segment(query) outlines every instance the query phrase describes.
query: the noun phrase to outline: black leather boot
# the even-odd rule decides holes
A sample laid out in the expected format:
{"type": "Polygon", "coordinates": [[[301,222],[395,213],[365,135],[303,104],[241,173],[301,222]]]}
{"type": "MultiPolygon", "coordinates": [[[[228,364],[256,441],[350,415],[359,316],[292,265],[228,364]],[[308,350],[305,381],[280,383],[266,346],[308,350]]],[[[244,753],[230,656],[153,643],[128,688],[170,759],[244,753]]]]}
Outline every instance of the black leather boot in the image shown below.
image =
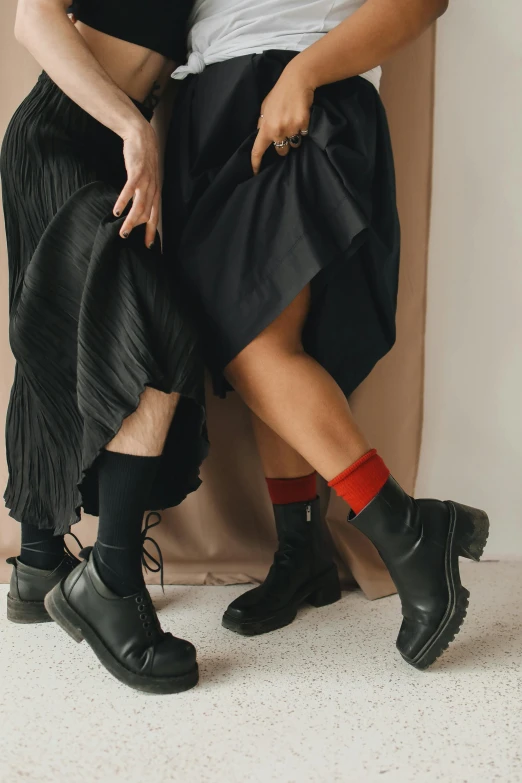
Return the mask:
{"type": "Polygon", "coordinates": [[[357,515],[350,518],[350,522],[363,532],[374,543],[395,582],[402,604],[403,621],[396,644],[404,659],[416,668],[426,669],[443,653],[460,629],[467,611],[469,591],[461,585],[459,570],[459,556],[478,561],[482,555],[489,533],[489,521],[485,512],[450,501],[426,500],[414,500],[390,477],[378,495],[357,515]]]}
{"type": "Polygon", "coordinates": [[[47,593],[73,570],[78,565],[80,561],[69,553],[64,553],[64,558],[58,567],[51,571],[36,568],[24,564],[17,557],[7,558],[7,563],[13,566],[9,592],[7,598],[7,619],[13,622],[23,624],[49,622],[53,621],[44,606],[44,599],[47,593]]]}
{"type": "Polygon", "coordinates": [[[279,547],[265,582],[260,586],[246,592],[230,604],[223,617],[222,623],[225,628],[243,635],[258,635],[286,626],[295,619],[298,609],[304,602],[319,607],[333,603],[342,598],[337,569],[330,556],[320,515],[319,498],[314,501],[274,506],[279,547]]]}
{"type": "Polygon", "coordinates": [[[137,594],[122,598],[110,591],[103,582],[96,568],[91,547],[81,552],[85,559],[73,572],[46,596],[45,605],[50,615],[75,641],[80,642],[85,639],[107,670],[123,683],[138,690],[158,694],[178,693],[194,687],[198,681],[198,668],[196,660],[196,650],[192,644],[162,631],[156,612],[149,594],[145,587],[137,594]]]}

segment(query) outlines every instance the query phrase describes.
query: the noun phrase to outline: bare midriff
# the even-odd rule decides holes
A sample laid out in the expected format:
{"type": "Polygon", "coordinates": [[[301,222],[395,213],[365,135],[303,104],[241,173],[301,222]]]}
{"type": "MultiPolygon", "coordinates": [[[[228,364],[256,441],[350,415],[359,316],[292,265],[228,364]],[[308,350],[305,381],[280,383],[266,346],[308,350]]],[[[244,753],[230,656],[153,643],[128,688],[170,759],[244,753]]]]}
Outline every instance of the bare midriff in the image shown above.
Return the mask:
{"type": "Polygon", "coordinates": [[[96,30],[80,22],[76,22],[76,28],[84,39],[92,53],[107,73],[120,89],[132,98],[140,102],[144,102],[152,97],[153,104],[158,99],[169,80],[174,64],[161,54],[132,43],[126,42],[96,30]]]}

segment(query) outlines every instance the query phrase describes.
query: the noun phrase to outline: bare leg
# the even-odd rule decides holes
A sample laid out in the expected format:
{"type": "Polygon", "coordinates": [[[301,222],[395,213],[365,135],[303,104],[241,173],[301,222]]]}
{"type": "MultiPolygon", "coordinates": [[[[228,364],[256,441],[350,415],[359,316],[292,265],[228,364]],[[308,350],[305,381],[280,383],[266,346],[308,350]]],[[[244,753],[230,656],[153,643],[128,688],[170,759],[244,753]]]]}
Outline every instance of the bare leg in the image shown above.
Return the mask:
{"type": "MultiPolygon", "coordinates": [[[[489,527],[488,517],[483,511],[456,503],[427,500],[417,504],[391,478],[351,520],[374,544],[392,574],[401,600],[403,620],[396,644],[404,660],[419,669],[426,669],[441,655],[456,635],[466,616],[469,593],[460,583],[459,556],[479,560],[486,544],[489,527]]],[[[304,353],[301,342],[302,329],[308,310],[309,292],[305,289],[280,317],[230,363],[227,373],[232,383],[255,414],[284,439],[329,482],[369,450],[369,445],[355,423],[344,395],[332,378],[312,359],[304,353]]],[[[225,613],[224,625],[241,633],[249,632],[248,607],[254,602],[250,596],[242,605],[238,598],[225,613]]],[[[334,584],[323,583],[320,590],[307,598],[320,605],[337,596],[334,584]]],[[[278,627],[294,618],[295,605],[290,602],[291,614],[280,621],[278,627]]]]}
{"type": "Polygon", "coordinates": [[[141,396],[140,403],[136,411],[125,419],[119,432],[106,448],[109,451],[137,456],[150,457],[160,456],[163,452],[166,439],[179,399],[179,394],[166,394],[148,387],[141,396]]]}
{"type": "Polygon", "coordinates": [[[223,617],[223,626],[239,634],[258,635],[283,627],[293,621],[300,606],[307,602],[317,607],[328,605],[340,599],[341,593],[338,575],[328,544],[320,513],[320,501],[316,497],[315,478],[301,482],[295,480],[314,473],[314,467],[328,477],[328,471],[343,471],[353,452],[356,458],[369,449],[352,422],[344,396],[330,377],[303,351],[300,335],[307,311],[309,295],[306,290],[281,317],[240,354],[228,368],[229,377],[252,411],[253,427],[266,478],[293,480],[269,482],[269,489],[274,507],[278,546],[273,563],[262,586],[249,590],[230,604],[223,617]],[[335,426],[340,415],[349,422],[343,421],[346,444],[328,419],[333,413],[335,426]],[[327,402],[318,405],[321,395],[327,402]]]}
{"type": "Polygon", "coordinates": [[[315,470],[304,458],[252,412],[252,422],[257,446],[261,459],[265,476],[269,478],[296,478],[309,475],[315,470]]]}
{"type": "Polygon", "coordinates": [[[304,352],[301,336],[310,304],[310,292],[308,286],[277,319],[233,360],[226,369],[227,377],[255,415],[284,440],[326,479],[330,480],[372,448],[353,419],[346,397],[334,380],[317,362],[304,352]]]}

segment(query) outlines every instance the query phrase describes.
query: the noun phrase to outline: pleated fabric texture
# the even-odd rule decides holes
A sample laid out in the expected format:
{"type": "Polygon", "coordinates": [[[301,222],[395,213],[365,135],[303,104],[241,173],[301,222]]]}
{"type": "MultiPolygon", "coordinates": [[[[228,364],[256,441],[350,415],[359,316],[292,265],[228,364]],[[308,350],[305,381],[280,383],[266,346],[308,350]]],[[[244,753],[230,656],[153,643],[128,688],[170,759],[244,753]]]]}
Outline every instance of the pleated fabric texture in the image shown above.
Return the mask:
{"type": "Polygon", "coordinates": [[[148,507],[159,510],[176,505],[199,486],[199,467],[207,452],[204,410],[203,371],[195,334],[190,326],[184,303],[157,243],[154,251],[145,248],[143,226],[124,241],[118,235],[124,218],[115,219],[111,210],[126,179],[121,139],[78,107],[43,73],[34,89],[13,116],[3,142],[0,160],[10,275],[10,341],[17,363],[7,419],[6,437],[9,479],[4,498],[13,518],[64,533],[80,516],[81,510],[98,515],[96,457],[120,429],[123,419],[137,409],[140,395],[148,385],[166,393],[179,392],[182,396],[168,437],[162,464],[148,507]]]}
{"type": "Polygon", "coordinates": [[[228,390],[222,374],[227,364],[284,310],[307,284],[312,282],[312,304],[304,336],[304,348],[326,368],[348,396],[394,344],[400,246],[400,233],[396,206],[393,158],[385,111],[375,87],[359,76],[317,89],[308,134],[301,147],[282,159],[271,146],[259,176],[253,177],[250,159],[261,105],[295,52],[269,51],[262,54],[241,57],[207,67],[202,74],[189,77],[181,86],[168,138],[163,207],[165,218],[164,238],[166,255],[178,253],[177,272],[192,294],[201,324],[207,362],[214,373],[216,393],[223,395],[228,390]]]}

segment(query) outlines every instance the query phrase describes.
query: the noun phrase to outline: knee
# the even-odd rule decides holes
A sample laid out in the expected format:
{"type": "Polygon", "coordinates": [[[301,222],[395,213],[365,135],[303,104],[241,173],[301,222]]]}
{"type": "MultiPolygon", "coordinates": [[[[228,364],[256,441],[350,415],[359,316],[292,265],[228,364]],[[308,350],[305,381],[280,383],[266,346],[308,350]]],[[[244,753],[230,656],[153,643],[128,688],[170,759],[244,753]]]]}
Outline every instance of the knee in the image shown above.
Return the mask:
{"type": "Polygon", "coordinates": [[[270,372],[276,372],[289,364],[298,357],[305,355],[301,339],[293,339],[288,336],[280,335],[271,335],[264,332],[256,338],[238,354],[226,368],[226,376],[233,384],[246,376],[250,378],[270,372]]]}
{"type": "Polygon", "coordinates": [[[309,309],[311,293],[308,285],[278,317],[263,330],[254,340],[239,353],[226,369],[227,375],[231,378],[246,374],[250,376],[264,372],[270,369],[275,370],[291,363],[304,355],[302,340],[302,333],[309,309]]]}

